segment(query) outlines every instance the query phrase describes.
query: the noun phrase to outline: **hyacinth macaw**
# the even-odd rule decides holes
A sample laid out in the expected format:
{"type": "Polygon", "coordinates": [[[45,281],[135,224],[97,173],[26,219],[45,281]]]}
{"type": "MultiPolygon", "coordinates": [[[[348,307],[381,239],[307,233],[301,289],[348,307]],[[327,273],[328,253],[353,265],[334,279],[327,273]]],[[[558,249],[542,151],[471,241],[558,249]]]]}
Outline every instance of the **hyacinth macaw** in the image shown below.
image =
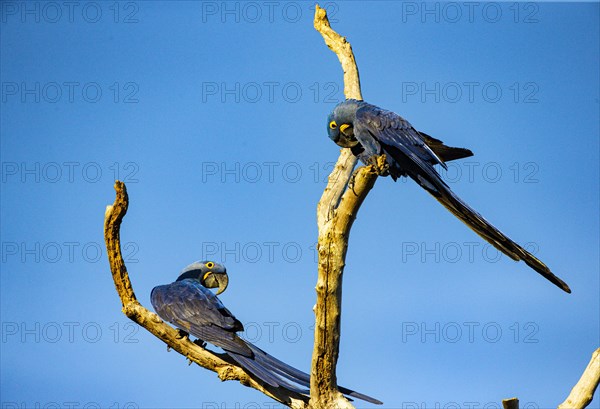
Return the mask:
{"type": "MultiPolygon", "coordinates": [[[[160,317],[186,333],[198,338],[197,343],[201,344],[205,341],[221,348],[244,369],[265,384],[278,388],[282,388],[301,394],[309,394],[310,376],[273,357],[251,343],[240,338],[236,333],[244,330],[242,324],[222,303],[217,296],[227,289],[229,279],[225,267],[212,261],[198,261],[185,268],[175,282],[155,287],[151,293],[151,302],[155,310],[160,317]],[[210,288],[219,288],[215,295],[210,288]]],[[[348,396],[376,404],[383,404],[379,400],[340,386],[339,391],[348,396]]]]}
{"type": "Polygon", "coordinates": [[[338,104],[328,117],[327,124],[328,136],[339,146],[347,148],[365,164],[372,164],[378,155],[385,154],[387,167],[381,175],[390,175],[394,180],[407,175],[433,196],[448,210],[489,243],[514,260],[522,260],[537,272],[567,293],[571,292],[568,285],[552,273],[544,263],[506,236],[454,194],[435,169],[434,165],[438,164],[447,169],[446,161],[467,157],[473,155],[470,150],[445,146],[442,142],[416,130],[409,122],[397,114],[359,100],[349,99],[338,104]]]}

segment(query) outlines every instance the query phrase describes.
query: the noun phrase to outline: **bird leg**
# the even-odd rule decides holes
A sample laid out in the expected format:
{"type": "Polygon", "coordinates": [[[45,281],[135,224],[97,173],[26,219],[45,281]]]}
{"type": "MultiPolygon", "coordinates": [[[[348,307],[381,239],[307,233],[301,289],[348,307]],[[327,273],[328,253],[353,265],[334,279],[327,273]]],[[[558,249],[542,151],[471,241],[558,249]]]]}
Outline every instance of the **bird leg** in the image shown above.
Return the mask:
{"type": "MultiPolygon", "coordinates": [[[[176,336],[180,339],[187,338],[189,339],[189,333],[178,328],[177,327],[178,336],[176,336]]],[[[168,344],[167,347],[167,352],[170,352],[171,348],[168,344]]]]}
{"type": "MultiPolygon", "coordinates": [[[[380,155],[374,155],[367,159],[367,165],[379,176],[389,176],[389,165],[386,160],[386,154],[380,155]]],[[[356,177],[361,168],[359,167],[353,171],[348,183],[348,188],[354,192],[356,196],[354,188],[355,182],[356,177]]]]}
{"type": "MultiPolygon", "coordinates": [[[[207,344],[206,342],[200,339],[196,339],[193,341],[191,341],[195,344],[204,349],[206,349],[205,348],[207,344]]],[[[179,338],[188,338],[189,340],[189,333],[183,330],[179,329],[177,329],[179,338]]]]}
{"type": "Polygon", "coordinates": [[[192,342],[205,350],[207,344],[206,341],[204,341],[200,339],[197,339],[192,342]]]}
{"type": "Polygon", "coordinates": [[[387,162],[385,153],[381,155],[374,155],[369,158],[368,163],[379,176],[385,176],[389,175],[389,165],[387,162]]]}
{"type": "Polygon", "coordinates": [[[178,338],[182,338],[181,339],[185,338],[189,338],[189,333],[180,329],[177,329],[178,333],[178,338]]]}

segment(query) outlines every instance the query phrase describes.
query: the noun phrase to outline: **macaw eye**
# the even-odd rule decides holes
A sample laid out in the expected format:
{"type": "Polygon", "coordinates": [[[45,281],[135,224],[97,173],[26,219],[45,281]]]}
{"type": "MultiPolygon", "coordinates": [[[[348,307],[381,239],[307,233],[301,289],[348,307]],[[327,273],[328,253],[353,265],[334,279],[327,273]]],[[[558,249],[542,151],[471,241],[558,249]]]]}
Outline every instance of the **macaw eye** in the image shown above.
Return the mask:
{"type": "Polygon", "coordinates": [[[210,269],[214,267],[215,264],[213,262],[209,262],[205,264],[206,267],[210,269]]]}
{"type": "Polygon", "coordinates": [[[331,121],[329,125],[330,129],[334,129],[337,128],[337,123],[335,121],[331,121]]]}

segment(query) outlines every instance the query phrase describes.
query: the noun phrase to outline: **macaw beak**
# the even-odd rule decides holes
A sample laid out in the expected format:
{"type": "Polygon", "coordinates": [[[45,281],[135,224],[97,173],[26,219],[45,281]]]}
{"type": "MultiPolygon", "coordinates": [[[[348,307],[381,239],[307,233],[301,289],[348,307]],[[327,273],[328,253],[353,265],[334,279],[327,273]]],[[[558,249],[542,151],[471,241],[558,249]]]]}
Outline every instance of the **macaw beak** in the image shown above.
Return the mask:
{"type": "Polygon", "coordinates": [[[228,276],[226,272],[219,272],[207,271],[201,281],[201,284],[207,288],[218,288],[217,295],[218,295],[225,291],[228,285],[228,276]]]}
{"type": "Polygon", "coordinates": [[[353,132],[346,132],[348,128],[351,128],[350,125],[346,124],[342,124],[340,127],[340,131],[343,135],[348,136],[353,136],[353,132]]]}
{"type": "Polygon", "coordinates": [[[226,289],[228,285],[228,276],[225,272],[220,274],[214,274],[216,280],[218,284],[218,290],[216,293],[216,295],[223,293],[226,289]]]}
{"type": "Polygon", "coordinates": [[[337,141],[334,142],[340,146],[346,148],[351,148],[359,144],[358,140],[354,137],[354,133],[352,125],[347,124],[342,124],[339,128],[339,137],[337,141]]]}

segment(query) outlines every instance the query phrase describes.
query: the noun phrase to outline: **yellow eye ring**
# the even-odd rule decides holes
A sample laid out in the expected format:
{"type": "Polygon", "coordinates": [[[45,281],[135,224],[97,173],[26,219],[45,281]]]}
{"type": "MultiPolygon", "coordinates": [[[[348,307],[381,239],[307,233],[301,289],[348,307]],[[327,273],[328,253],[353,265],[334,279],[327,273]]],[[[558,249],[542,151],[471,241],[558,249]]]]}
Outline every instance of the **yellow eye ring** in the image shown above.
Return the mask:
{"type": "Polygon", "coordinates": [[[204,265],[208,268],[209,268],[209,269],[214,267],[216,265],[212,262],[209,262],[204,265]]]}
{"type": "Polygon", "coordinates": [[[337,123],[335,121],[331,121],[329,125],[330,129],[335,129],[337,127],[337,123]]]}

